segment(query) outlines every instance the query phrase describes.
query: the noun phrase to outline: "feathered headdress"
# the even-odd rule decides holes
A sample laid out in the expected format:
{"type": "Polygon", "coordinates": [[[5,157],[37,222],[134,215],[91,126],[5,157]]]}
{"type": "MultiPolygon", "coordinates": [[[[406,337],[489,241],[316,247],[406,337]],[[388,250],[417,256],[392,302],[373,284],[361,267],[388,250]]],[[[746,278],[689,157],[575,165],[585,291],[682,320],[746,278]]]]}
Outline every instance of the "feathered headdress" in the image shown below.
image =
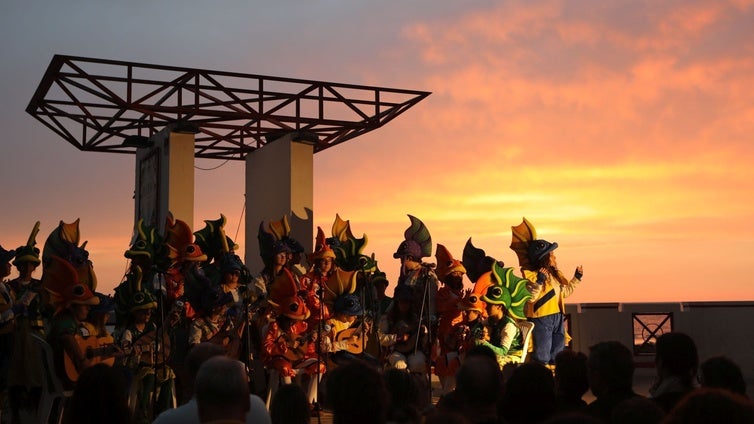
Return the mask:
{"type": "Polygon", "coordinates": [[[202,262],[207,260],[207,255],[204,254],[198,244],[194,243],[194,236],[189,225],[185,222],[175,218],[169,213],[167,217],[166,234],[166,244],[169,250],[169,256],[173,263],[190,262],[202,262]]]}
{"type": "Polygon", "coordinates": [[[151,226],[145,224],[143,219],[139,219],[134,228],[134,238],[129,249],[125,251],[124,256],[129,259],[134,259],[140,257],[145,257],[159,270],[163,272],[166,270],[169,264],[168,249],[164,242],[163,238],[159,235],[155,227],[151,226]]]}
{"type": "Polygon", "coordinates": [[[0,264],[4,265],[5,264],[9,263],[11,259],[15,258],[15,250],[7,250],[0,246],[0,264]]]}
{"type": "Polygon", "coordinates": [[[300,242],[290,236],[291,230],[287,215],[285,215],[278,221],[269,221],[268,227],[271,233],[272,233],[276,240],[281,241],[287,245],[293,253],[300,253],[304,252],[304,248],[300,242]]]}
{"type": "Polygon", "coordinates": [[[55,315],[72,304],[97,305],[99,300],[89,286],[80,282],[78,274],[71,264],[67,261],[57,256],[52,255],[49,259],[42,281],[42,287],[46,290],[49,295],[49,301],[55,310],[55,315]]]}
{"type": "MultiPolygon", "coordinates": [[[[496,263],[494,263],[489,277],[493,284],[487,287],[486,292],[481,298],[485,303],[499,304],[504,306],[510,316],[516,319],[525,319],[524,308],[525,304],[532,296],[526,286],[528,280],[519,277],[513,274],[513,268],[502,268],[496,263]]],[[[486,278],[483,275],[482,279],[486,278]]]]}
{"type": "Polygon", "coordinates": [[[299,296],[297,286],[293,275],[288,269],[283,268],[282,272],[278,275],[274,281],[269,287],[269,296],[267,300],[275,309],[279,315],[283,315],[295,320],[304,320],[310,317],[310,312],[305,303],[304,299],[299,296]]]}
{"type": "Polygon", "coordinates": [[[315,245],[314,250],[309,256],[309,262],[312,263],[317,260],[328,258],[336,259],[336,255],[332,248],[329,245],[326,240],[324,232],[321,227],[317,227],[317,235],[315,241],[315,245]]]}
{"type": "MultiPolygon", "coordinates": [[[[482,274],[490,271],[493,263],[497,262],[494,258],[485,254],[485,250],[475,247],[472,243],[471,238],[469,238],[466,243],[463,250],[462,261],[467,271],[467,276],[472,282],[476,282],[482,274]]],[[[503,262],[498,262],[502,266],[503,266],[503,262]]]]}
{"type": "Polygon", "coordinates": [[[46,278],[44,274],[52,263],[52,257],[57,256],[71,264],[78,274],[78,281],[83,284],[87,285],[92,292],[96,291],[97,285],[96,275],[93,269],[92,263],[89,259],[89,253],[86,249],[87,242],[85,241],[79,245],[80,238],[79,225],[80,220],[76,219],[73,223],[65,223],[61,220],[57,228],[51,232],[45,243],[42,256],[43,266],[43,280],[46,278]]]}
{"type": "Polygon", "coordinates": [[[395,258],[404,258],[409,256],[418,261],[422,258],[430,256],[432,249],[432,243],[431,236],[427,228],[422,221],[412,215],[408,215],[411,224],[404,233],[405,240],[401,242],[393,256],[395,258]]]}
{"type": "Polygon", "coordinates": [[[463,264],[458,260],[453,258],[452,254],[449,251],[444,245],[438,243],[436,250],[435,257],[437,261],[436,274],[439,280],[441,281],[448,275],[454,272],[460,272],[465,275],[467,271],[463,264]]]}
{"type": "Polygon", "coordinates": [[[196,244],[198,244],[203,253],[207,254],[211,258],[217,258],[225,254],[238,249],[239,247],[231,238],[226,235],[224,228],[227,221],[225,216],[221,214],[219,219],[215,220],[204,220],[206,226],[201,230],[194,232],[196,244]]]}
{"type": "Polygon", "coordinates": [[[116,319],[119,325],[125,325],[132,311],[147,309],[152,309],[157,307],[157,303],[155,297],[149,289],[142,284],[142,269],[136,265],[127,276],[125,280],[116,287],[114,298],[115,303],[116,319]]]}
{"type": "Polygon", "coordinates": [[[280,234],[284,234],[286,230],[284,228],[287,223],[287,219],[285,218],[279,222],[267,225],[270,230],[264,228],[264,221],[260,222],[257,236],[259,245],[260,256],[267,267],[274,257],[276,255],[283,252],[292,252],[292,250],[288,243],[280,238],[280,234]]]}
{"type": "Polygon", "coordinates": [[[357,285],[357,271],[348,271],[338,268],[324,283],[324,301],[330,309],[334,309],[334,305],[339,297],[345,295],[352,294],[356,291],[357,285]]]}
{"type": "Polygon", "coordinates": [[[353,234],[350,227],[350,220],[343,220],[337,213],[332,228],[332,237],[328,239],[328,243],[332,246],[336,256],[335,262],[340,268],[350,271],[363,271],[370,272],[374,270],[376,266],[376,262],[373,256],[368,256],[362,253],[368,241],[367,235],[363,234],[362,238],[356,238],[353,234]]]}
{"type": "Polygon", "coordinates": [[[38,234],[41,222],[37,221],[34,226],[28,239],[26,245],[18,247],[15,251],[15,259],[12,264],[16,266],[21,263],[26,262],[30,262],[38,266],[41,262],[39,248],[36,247],[36,235],[38,234]]]}

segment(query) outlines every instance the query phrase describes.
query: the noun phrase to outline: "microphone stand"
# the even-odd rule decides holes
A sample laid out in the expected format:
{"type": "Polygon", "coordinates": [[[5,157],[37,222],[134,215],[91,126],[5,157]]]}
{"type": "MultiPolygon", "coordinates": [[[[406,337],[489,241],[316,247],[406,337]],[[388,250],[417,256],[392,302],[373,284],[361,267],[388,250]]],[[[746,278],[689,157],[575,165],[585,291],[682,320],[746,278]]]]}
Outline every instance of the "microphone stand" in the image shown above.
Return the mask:
{"type": "Polygon", "coordinates": [[[431,352],[433,343],[432,336],[431,307],[430,309],[431,295],[430,291],[431,289],[429,279],[427,275],[433,265],[422,263],[420,270],[419,281],[424,285],[423,289],[422,302],[419,317],[419,324],[417,330],[417,335],[415,344],[414,353],[418,351],[421,334],[422,320],[426,320],[427,330],[427,336],[428,346],[427,357],[425,358],[427,370],[427,378],[430,404],[432,399],[431,373],[431,352]],[[425,310],[426,312],[426,319],[425,316],[425,310]]]}
{"type": "Polygon", "coordinates": [[[317,388],[316,399],[313,403],[314,412],[316,412],[317,422],[321,424],[321,410],[319,402],[319,386],[321,379],[322,347],[324,309],[324,291],[323,286],[327,278],[327,275],[321,275],[316,294],[318,298],[319,303],[318,307],[319,311],[317,330],[317,344],[316,348],[317,356],[317,373],[315,378],[317,379],[317,388]]]}
{"type": "Polygon", "coordinates": [[[164,315],[164,306],[162,286],[162,282],[159,274],[155,274],[152,288],[156,289],[157,305],[158,314],[153,343],[153,353],[152,351],[153,364],[154,380],[150,405],[150,419],[154,418],[155,414],[155,405],[157,401],[159,373],[158,372],[158,361],[159,355],[162,355],[162,365],[163,375],[167,375],[165,367],[166,361],[164,347],[164,342],[161,350],[160,343],[163,342],[162,337],[160,337],[160,330],[164,331],[165,316],[164,315]]]}
{"type": "Polygon", "coordinates": [[[255,381],[251,378],[253,378],[253,373],[252,364],[254,360],[253,347],[251,337],[251,330],[250,305],[248,296],[245,290],[243,294],[244,313],[245,327],[244,331],[245,333],[245,340],[247,352],[246,358],[247,375],[250,382],[255,381]]]}

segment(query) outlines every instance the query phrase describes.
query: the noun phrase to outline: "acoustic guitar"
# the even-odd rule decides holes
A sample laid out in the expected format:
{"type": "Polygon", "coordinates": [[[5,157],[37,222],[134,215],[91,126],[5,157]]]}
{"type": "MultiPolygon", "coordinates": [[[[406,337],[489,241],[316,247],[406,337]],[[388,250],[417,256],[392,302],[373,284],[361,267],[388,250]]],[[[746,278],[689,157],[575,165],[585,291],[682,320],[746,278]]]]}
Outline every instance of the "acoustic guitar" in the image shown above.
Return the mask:
{"type": "Polygon", "coordinates": [[[362,354],[368,340],[368,337],[364,328],[364,324],[363,322],[356,326],[348,328],[339,332],[336,336],[336,342],[346,342],[346,351],[355,355],[362,354]]]}
{"type": "Polygon", "coordinates": [[[296,363],[306,358],[306,354],[308,350],[308,346],[313,342],[316,337],[316,333],[308,334],[298,337],[293,337],[289,334],[283,333],[277,340],[286,344],[287,348],[283,356],[292,363],[296,363]]]}
{"type": "MultiPolygon", "coordinates": [[[[91,366],[100,363],[104,363],[111,367],[114,363],[115,359],[112,355],[119,349],[112,343],[114,339],[110,336],[100,337],[91,336],[85,337],[75,334],[74,339],[83,353],[87,362],[87,366],[91,366]]],[[[70,357],[68,353],[64,351],[64,366],[66,375],[71,381],[76,382],[80,376],[79,372],[76,368],[74,360],[70,357]]]]}
{"type": "Polygon", "coordinates": [[[241,319],[240,324],[235,324],[228,318],[224,327],[209,339],[208,342],[220,345],[224,348],[228,357],[235,359],[239,359],[240,355],[242,337],[246,324],[246,320],[241,319]]]}
{"type": "MultiPolygon", "coordinates": [[[[393,350],[405,354],[413,353],[417,348],[417,337],[423,337],[425,333],[424,326],[420,331],[418,327],[418,323],[409,324],[408,322],[402,320],[395,324],[394,329],[398,340],[393,347],[393,350]]],[[[420,349],[423,346],[419,345],[420,349]]]]}

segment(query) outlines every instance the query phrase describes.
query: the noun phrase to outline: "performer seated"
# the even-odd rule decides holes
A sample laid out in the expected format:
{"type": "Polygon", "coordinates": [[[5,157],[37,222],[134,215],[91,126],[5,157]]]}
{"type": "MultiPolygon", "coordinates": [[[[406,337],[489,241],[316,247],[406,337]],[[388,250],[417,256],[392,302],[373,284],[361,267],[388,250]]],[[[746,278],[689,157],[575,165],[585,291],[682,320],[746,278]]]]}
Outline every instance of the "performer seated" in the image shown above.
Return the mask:
{"type": "Polygon", "coordinates": [[[153,313],[157,307],[155,296],[141,284],[141,269],[135,266],[123,282],[115,289],[116,315],[116,329],[114,333],[115,343],[125,352],[124,365],[132,376],[129,402],[134,410],[135,422],[150,422],[152,418],[161,412],[174,406],[175,392],[175,374],[167,364],[170,345],[169,340],[162,328],[157,327],[157,319],[153,320],[153,313]]]}
{"type": "Polygon", "coordinates": [[[326,369],[324,359],[317,356],[317,332],[309,329],[306,320],[310,315],[303,299],[299,296],[294,277],[290,271],[283,269],[282,273],[271,286],[270,297],[268,301],[273,307],[276,314],[275,320],[269,323],[264,335],[263,342],[262,358],[265,366],[276,371],[282,384],[291,384],[294,378],[300,375],[308,377],[307,390],[309,403],[316,402],[317,390],[319,378],[325,373],[326,369]]]}
{"type": "Polygon", "coordinates": [[[465,295],[462,301],[462,306],[464,319],[462,323],[462,346],[460,350],[461,354],[461,363],[467,352],[476,344],[474,335],[480,335],[480,338],[485,338],[483,333],[487,333],[486,339],[489,340],[489,332],[487,329],[487,320],[486,305],[477,294],[470,292],[465,295]]]}
{"type": "Polygon", "coordinates": [[[46,271],[55,276],[55,285],[45,286],[50,295],[50,302],[55,308],[55,313],[51,321],[51,326],[48,341],[52,349],[55,363],[55,369],[65,389],[71,390],[79,373],[94,363],[92,359],[88,359],[77,338],[89,337],[91,335],[84,325],[91,307],[98,304],[99,300],[88,286],[78,283],[78,276],[74,268],[67,262],[57,256],[53,256],[51,265],[46,271]],[[70,373],[66,373],[65,360],[66,355],[73,367],[69,366],[70,373]]]}
{"type": "Polygon", "coordinates": [[[358,297],[354,294],[342,294],[337,297],[333,306],[334,313],[328,321],[330,328],[331,354],[330,358],[335,364],[340,365],[347,363],[356,359],[361,360],[375,367],[379,367],[379,361],[373,356],[364,351],[371,325],[369,319],[365,319],[363,315],[364,311],[358,297]]]}
{"type": "Polygon", "coordinates": [[[420,318],[413,302],[414,298],[410,288],[403,286],[398,286],[395,290],[392,305],[386,314],[381,318],[378,328],[378,335],[381,345],[386,348],[385,367],[406,370],[416,373],[427,373],[427,357],[423,350],[426,348],[426,328],[424,324],[420,325],[420,318]]]}
{"type": "Polygon", "coordinates": [[[207,287],[202,294],[200,309],[200,316],[192,321],[189,331],[189,346],[192,347],[203,342],[209,342],[221,345],[226,351],[226,355],[238,360],[241,336],[245,322],[239,308],[230,309],[234,304],[233,295],[219,287],[207,287]]]}
{"type": "Polygon", "coordinates": [[[526,287],[526,280],[513,275],[512,268],[503,268],[495,263],[491,272],[483,274],[475,284],[488,284],[492,282],[487,289],[485,295],[481,298],[487,305],[488,320],[485,332],[475,334],[475,344],[486,346],[495,352],[501,369],[505,364],[510,363],[520,362],[522,355],[523,337],[516,320],[524,320],[523,309],[525,302],[532,296],[526,287]]]}

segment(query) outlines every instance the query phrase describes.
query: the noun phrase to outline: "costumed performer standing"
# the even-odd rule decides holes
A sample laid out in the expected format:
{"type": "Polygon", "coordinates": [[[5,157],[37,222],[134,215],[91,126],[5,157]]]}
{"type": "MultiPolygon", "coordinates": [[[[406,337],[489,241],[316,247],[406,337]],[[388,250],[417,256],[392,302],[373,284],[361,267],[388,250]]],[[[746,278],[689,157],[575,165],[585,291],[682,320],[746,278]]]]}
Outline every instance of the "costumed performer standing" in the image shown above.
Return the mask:
{"type": "Polygon", "coordinates": [[[437,336],[439,344],[439,355],[435,364],[435,372],[441,383],[443,394],[455,389],[455,374],[460,365],[460,350],[462,346],[462,336],[463,331],[462,324],[464,320],[462,301],[464,294],[463,278],[466,273],[466,269],[460,261],[454,258],[447,248],[441,244],[437,244],[435,256],[437,260],[436,273],[442,285],[437,294],[437,303],[438,323],[437,336]]]}
{"type": "Polygon", "coordinates": [[[534,350],[532,359],[554,369],[556,355],[565,348],[566,334],[564,326],[565,307],[564,298],[570,296],[583,276],[583,266],[577,266],[573,277],[569,280],[559,269],[554,252],[558,244],[537,238],[536,228],[524,217],[523,222],[512,228],[512,237],[511,248],[517,254],[523,275],[529,282],[527,286],[532,295],[526,306],[526,317],[535,324],[532,335],[534,350]]]}

